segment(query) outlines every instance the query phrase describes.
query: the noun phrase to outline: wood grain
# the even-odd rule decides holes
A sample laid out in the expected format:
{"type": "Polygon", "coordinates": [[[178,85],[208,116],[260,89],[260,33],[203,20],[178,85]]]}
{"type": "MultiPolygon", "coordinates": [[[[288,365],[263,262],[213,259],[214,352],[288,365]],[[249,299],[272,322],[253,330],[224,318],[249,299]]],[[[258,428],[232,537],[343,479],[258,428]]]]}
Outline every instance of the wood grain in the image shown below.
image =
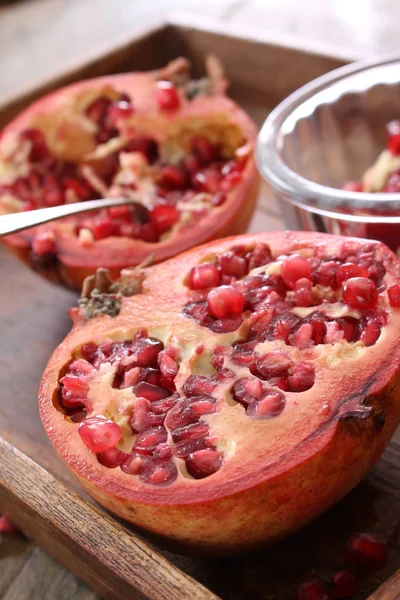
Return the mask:
{"type": "MultiPolygon", "coordinates": [[[[107,598],[201,599],[222,598],[228,600],[294,600],[296,585],[317,575],[329,583],[334,572],[344,567],[343,550],[347,538],[354,531],[377,530],[390,541],[390,558],[384,569],[376,573],[359,573],[362,585],[356,600],[365,600],[371,593],[373,600],[395,600],[397,580],[390,578],[400,566],[400,446],[392,443],[368,479],[328,514],[289,539],[261,552],[227,560],[208,560],[174,555],[161,548],[155,549],[132,529],[126,528],[82,496],[74,480],[50,447],[39,420],[36,403],[37,389],[43,369],[54,347],[62,340],[70,325],[65,309],[75,302],[75,295],[46,282],[0,250],[2,283],[0,287],[0,438],[0,511],[6,511],[37,543],[107,598]]],[[[229,35],[225,26],[208,31],[205,22],[194,25],[180,21],[144,34],[139,40],[130,40],[107,55],[81,65],[17,99],[0,112],[3,123],[35,97],[77,78],[137,68],[156,68],[170,58],[183,53],[193,60],[196,72],[200,73],[203,53],[214,50],[223,58],[232,83],[232,93],[260,124],[274,105],[299,85],[343,63],[344,57],[334,58],[258,39],[253,42],[249,33],[238,39],[229,35]]],[[[21,557],[16,565],[9,564],[2,593],[9,594],[8,600],[19,598],[7,582],[17,577],[26,589],[30,587],[47,599],[39,581],[31,580],[32,565],[43,570],[60,583],[60,571],[29,544],[23,545],[14,540],[21,557]],[[31,568],[23,568],[27,558],[31,568]]],[[[264,184],[250,231],[282,229],[283,224],[271,190],[264,184]]],[[[76,598],[85,598],[86,591],[76,583],[76,598]]]]}
{"type": "Polygon", "coordinates": [[[0,440],[0,512],[9,512],[12,504],[12,517],[17,526],[59,562],[75,573],[105,598],[144,600],[153,600],[157,589],[157,597],[178,600],[190,598],[194,600],[218,600],[216,596],[175,567],[138,536],[132,534],[114,519],[92,504],[88,503],[4,440],[0,440]]]}

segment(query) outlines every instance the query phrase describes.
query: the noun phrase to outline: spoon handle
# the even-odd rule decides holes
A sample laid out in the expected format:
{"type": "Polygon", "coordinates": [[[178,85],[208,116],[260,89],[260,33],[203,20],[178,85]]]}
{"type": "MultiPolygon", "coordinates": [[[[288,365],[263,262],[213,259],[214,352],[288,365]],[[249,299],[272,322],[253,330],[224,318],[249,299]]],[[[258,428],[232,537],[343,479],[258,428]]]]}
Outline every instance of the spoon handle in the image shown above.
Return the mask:
{"type": "Polygon", "coordinates": [[[0,216],[0,237],[21,231],[59,218],[84,212],[96,210],[113,206],[119,206],[133,203],[133,199],[121,198],[106,198],[102,199],[60,205],[58,206],[3,215],[0,216]]]}

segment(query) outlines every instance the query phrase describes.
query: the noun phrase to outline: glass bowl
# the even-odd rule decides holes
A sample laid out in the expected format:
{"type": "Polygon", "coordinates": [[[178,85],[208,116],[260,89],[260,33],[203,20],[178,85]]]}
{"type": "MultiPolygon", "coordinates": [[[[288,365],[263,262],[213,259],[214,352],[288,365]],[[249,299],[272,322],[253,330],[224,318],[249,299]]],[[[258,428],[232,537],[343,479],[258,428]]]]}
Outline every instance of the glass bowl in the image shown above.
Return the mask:
{"type": "Polygon", "coordinates": [[[302,87],[277,106],[264,123],[259,135],[256,152],[257,163],[262,174],[271,185],[279,201],[286,226],[290,229],[300,229],[379,239],[400,254],[400,193],[378,193],[352,192],[341,189],[348,180],[359,180],[386,146],[386,124],[400,117],[400,56],[396,55],[373,61],[362,61],[333,71],[302,87]]]}

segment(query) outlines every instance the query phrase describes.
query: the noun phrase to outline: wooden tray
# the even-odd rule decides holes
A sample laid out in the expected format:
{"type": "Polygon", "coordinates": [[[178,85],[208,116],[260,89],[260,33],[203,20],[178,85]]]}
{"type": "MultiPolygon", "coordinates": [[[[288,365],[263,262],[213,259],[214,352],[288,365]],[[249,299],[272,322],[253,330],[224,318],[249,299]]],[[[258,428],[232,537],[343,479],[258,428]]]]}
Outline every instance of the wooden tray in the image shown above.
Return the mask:
{"type": "MultiPolygon", "coordinates": [[[[50,554],[106,598],[159,599],[294,600],[296,585],[316,576],[329,582],[334,572],[344,567],[342,556],[345,541],[353,531],[373,530],[381,532],[390,542],[390,555],[386,566],[377,573],[360,572],[362,587],[357,599],[400,599],[400,574],[393,575],[400,565],[400,446],[393,441],[366,481],[329,513],[291,538],[263,551],[231,559],[211,560],[181,557],[165,551],[97,507],[82,492],[50,446],[40,423],[36,404],[37,390],[42,372],[53,349],[71,327],[65,310],[75,302],[75,296],[40,279],[1,250],[0,317],[0,512],[9,515],[16,524],[50,554]]],[[[345,63],[345,59],[251,37],[246,31],[237,37],[223,30],[220,24],[212,26],[175,19],[124,43],[107,54],[96,58],[8,103],[0,109],[0,122],[4,123],[35,98],[59,86],[84,77],[129,70],[158,68],[177,55],[185,55],[192,60],[196,71],[200,74],[204,55],[212,49],[223,60],[232,83],[231,93],[254,117],[260,125],[273,106],[300,85],[345,63]]],[[[282,229],[282,221],[269,190],[264,185],[251,231],[282,229]]]]}

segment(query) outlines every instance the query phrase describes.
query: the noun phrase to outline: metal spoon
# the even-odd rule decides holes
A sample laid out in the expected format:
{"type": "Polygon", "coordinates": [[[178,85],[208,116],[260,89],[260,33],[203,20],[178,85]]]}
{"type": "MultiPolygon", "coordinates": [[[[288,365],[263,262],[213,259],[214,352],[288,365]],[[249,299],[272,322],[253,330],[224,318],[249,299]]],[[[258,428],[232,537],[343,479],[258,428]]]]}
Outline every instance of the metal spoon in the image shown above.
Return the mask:
{"type": "Polygon", "coordinates": [[[130,204],[138,201],[133,199],[123,198],[107,198],[68,204],[47,208],[38,209],[34,210],[3,215],[0,216],[0,237],[1,237],[27,229],[59,218],[84,212],[96,210],[109,207],[130,204]]]}

